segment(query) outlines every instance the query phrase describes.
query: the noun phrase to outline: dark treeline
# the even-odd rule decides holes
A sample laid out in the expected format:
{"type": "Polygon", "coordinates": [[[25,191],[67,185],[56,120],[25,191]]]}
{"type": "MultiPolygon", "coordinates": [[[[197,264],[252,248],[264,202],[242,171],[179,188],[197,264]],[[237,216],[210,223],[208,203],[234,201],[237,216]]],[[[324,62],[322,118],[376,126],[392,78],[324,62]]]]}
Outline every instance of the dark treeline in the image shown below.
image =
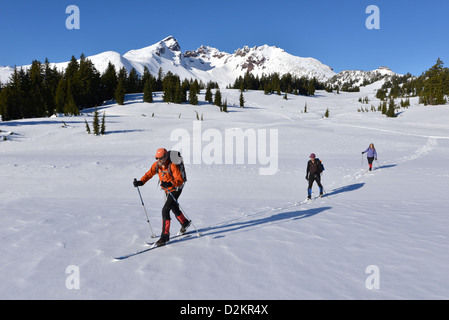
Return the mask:
{"type": "MultiPolygon", "coordinates": [[[[79,61],[73,56],[64,71],[58,71],[55,66],[52,68],[47,58],[44,64],[35,60],[28,69],[16,68],[9,81],[6,85],[0,85],[0,113],[3,121],[28,118],[47,117],[57,114],[78,115],[81,109],[96,107],[108,100],[114,100],[119,104],[124,104],[125,94],[132,93],[144,93],[144,101],[152,102],[153,92],[164,91],[164,101],[181,103],[188,100],[192,104],[197,104],[199,91],[206,86],[202,82],[185,80],[181,82],[178,76],[169,72],[164,76],[162,69],[159,70],[157,77],[153,76],[146,66],[141,77],[134,68],[128,73],[124,67],[119,70],[110,62],[102,75],[89,60],[82,54],[79,61]],[[191,91],[188,98],[187,91],[191,91]]],[[[218,87],[217,83],[211,83],[211,87],[218,87]]]]}
{"type": "Polygon", "coordinates": [[[265,94],[269,94],[276,93],[281,96],[281,92],[299,95],[314,95],[315,90],[322,90],[327,89],[325,84],[319,82],[316,78],[310,79],[303,77],[299,78],[288,73],[281,76],[279,73],[275,73],[268,75],[264,74],[260,77],[247,72],[243,77],[241,76],[237,78],[231,88],[243,90],[263,90],[265,94]]]}
{"type": "MultiPolygon", "coordinates": [[[[141,77],[134,68],[128,73],[125,68],[117,70],[111,62],[103,74],[98,71],[90,60],[82,54],[79,61],[73,56],[64,71],[58,71],[55,66],[51,67],[47,58],[44,64],[35,60],[28,69],[16,68],[9,81],[6,85],[0,85],[0,113],[3,121],[27,118],[48,117],[57,113],[62,113],[66,115],[78,115],[80,110],[97,106],[108,100],[116,100],[118,104],[124,104],[125,94],[130,93],[144,93],[144,101],[152,102],[153,92],[160,91],[164,92],[163,98],[165,102],[198,104],[198,93],[206,87],[200,80],[181,80],[178,75],[168,72],[165,76],[160,68],[157,77],[153,76],[146,67],[141,77]]],[[[419,102],[426,105],[446,104],[449,93],[449,69],[444,67],[444,63],[439,58],[435,65],[418,77],[413,77],[409,75],[392,77],[378,90],[377,97],[383,101],[400,97],[420,96],[419,102]]],[[[330,91],[341,88],[333,88],[316,80],[303,77],[299,78],[288,73],[281,76],[277,73],[258,77],[248,72],[243,76],[237,78],[231,88],[243,90],[262,90],[267,94],[276,93],[280,96],[281,92],[300,95],[314,95],[315,90],[325,90],[330,91]]],[[[212,104],[212,95],[210,90],[218,87],[218,83],[210,82],[207,87],[205,99],[212,104]]]]}
{"type": "Polygon", "coordinates": [[[63,113],[69,115],[77,115],[81,109],[100,105],[107,97],[107,90],[111,84],[108,80],[108,74],[102,75],[96,70],[91,61],[82,56],[79,62],[73,56],[64,72],[60,72],[55,67],[51,67],[47,58],[44,64],[35,59],[27,70],[16,68],[9,81],[0,91],[0,112],[3,121],[26,118],[51,116],[56,113],[63,113]]]}
{"type": "Polygon", "coordinates": [[[118,71],[113,64],[109,63],[107,68],[103,74],[98,71],[90,60],[82,54],[79,61],[73,56],[64,71],[58,71],[55,66],[51,67],[47,59],[44,64],[36,60],[31,65],[26,71],[22,68],[16,68],[8,83],[0,88],[0,112],[3,121],[26,118],[47,117],[57,113],[62,113],[66,115],[78,115],[80,110],[97,106],[108,100],[117,99],[117,103],[123,102],[125,93],[133,93],[142,92],[146,81],[152,82],[154,90],[162,90],[162,81],[152,76],[147,68],[141,78],[133,68],[128,75],[125,67],[118,71]],[[121,97],[120,93],[123,93],[123,99],[118,101],[121,97]]]}
{"type": "Polygon", "coordinates": [[[449,94],[449,69],[442,66],[445,64],[438,58],[437,63],[418,77],[414,77],[409,74],[402,76],[395,76],[391,78],[391,80],[385,82],[381,89],[378,90],[376,97],[381,100],[393,99],[401,97],[419,97],[419,103],[426,105],[439,105],[447,103],[447,97],[449,94]]]}

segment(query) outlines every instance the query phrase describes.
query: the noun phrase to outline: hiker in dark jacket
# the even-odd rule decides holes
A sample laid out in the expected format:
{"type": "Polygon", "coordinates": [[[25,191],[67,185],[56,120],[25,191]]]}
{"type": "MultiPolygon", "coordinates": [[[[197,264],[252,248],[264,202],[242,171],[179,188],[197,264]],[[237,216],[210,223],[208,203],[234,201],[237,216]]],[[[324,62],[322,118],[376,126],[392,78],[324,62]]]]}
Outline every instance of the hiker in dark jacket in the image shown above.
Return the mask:
{"type": "Polygon", "coordinates": [[[307,179],[309,183],[308,186],[308,199],[311,199],[313,182],[316,181],[320,191],[320,196],[324,195],[323,194],[323,187],[321,183],[321,172],[323,171],[323,167],[321,162],[316,156],[313,152],[310,156],[310,159],[307,164],[306,175],[306,181],[307,179]]]}

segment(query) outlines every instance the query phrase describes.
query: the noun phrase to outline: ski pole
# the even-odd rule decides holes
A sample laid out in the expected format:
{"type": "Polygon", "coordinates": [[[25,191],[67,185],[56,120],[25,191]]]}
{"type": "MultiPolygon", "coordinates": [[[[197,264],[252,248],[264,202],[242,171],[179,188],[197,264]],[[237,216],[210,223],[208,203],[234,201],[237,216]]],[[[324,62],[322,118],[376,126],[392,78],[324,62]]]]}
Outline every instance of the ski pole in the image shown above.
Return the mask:
{"type": "Polygon", "coordinates": [[[381,167],[377,159],[376,160],[376,161],[378,165],[379,169],[381,169],[381,167]]]}
{"type": "Polygon", "coordinates": [[[200,237],[202,235],[198,230],[191,220],[187,215],[181,206],[178,201],[174,196],[168,189],[161,186],[162,189],[166,191],[166,192],[170,194],[170,195],[178,206],[181,211],[188,220],[190,221],[196,232],[198,237],[200,237]]]}
{"type": "MultiPolygon", "coordinates": [[[[149,225],[151,232],[152,236],[151,234],[151,237],[154,238],[157,236],[154,233],[152,228],[151,225],[147,212],[147,211],[144,204],[139,188],[138,186],[137,189],[142,205],[144,209],[145,214],[147,219],[147,221],[149,225]]],[[[134,181],[137,181],[137,179],[134,179],[134,181]]]]}
{"type": "Polygon", "coordinates": [[[330,199],[334,197],[330,196],[329,196],[325,188],[323,186],[324,195],[328,198],[330,199]]]}

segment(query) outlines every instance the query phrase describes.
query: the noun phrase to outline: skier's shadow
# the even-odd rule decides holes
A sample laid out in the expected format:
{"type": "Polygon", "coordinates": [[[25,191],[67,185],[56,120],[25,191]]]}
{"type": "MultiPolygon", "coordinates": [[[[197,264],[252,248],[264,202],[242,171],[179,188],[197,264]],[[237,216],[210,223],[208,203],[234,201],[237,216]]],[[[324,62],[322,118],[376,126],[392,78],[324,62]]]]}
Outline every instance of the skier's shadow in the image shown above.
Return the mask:
{"type": "Polygon", "coordinates": [[[214,238],[218,238],[225,237],[227,234],[232,233],[243,232],[249,229],[254,229],[262,226],[268,224],[272,225],[290,221],[298,220],[310,217],[332,208],[327,206],[328,207],[313,208],[306,210],[299,210],[288,212],[280,213],[266,217],[250,220],[240,222],[236,222],[218,226],[213,226],[199,231],[206,235],[215,235],[214,238]]]}
{"type": "Polygon", "coordinates": [[[332,190],[328,193],[325,194],[325,196],[329,196],[336,195],[342,193],[353,191],[354,191],[361,188],[366,184],[364,183],[356,183],[354,184],[353,184],[337,188],[332,190]]]}
{"type": "Polygon", "coordinates": [[[377,168],[381,169],[385,169],[390,168],[397,166],[397,164],[393,164],[389,165],[382,165],[377,168]]]}

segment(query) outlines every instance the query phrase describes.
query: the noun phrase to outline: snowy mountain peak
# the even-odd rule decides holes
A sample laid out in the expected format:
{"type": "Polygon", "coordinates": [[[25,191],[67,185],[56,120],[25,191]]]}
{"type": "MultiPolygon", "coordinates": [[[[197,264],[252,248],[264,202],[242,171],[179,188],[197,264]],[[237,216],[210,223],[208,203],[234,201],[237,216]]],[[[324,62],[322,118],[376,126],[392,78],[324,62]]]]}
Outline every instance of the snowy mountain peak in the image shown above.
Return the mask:
{"type": "Polygon", "coordinates": [[[178,42],[173,36],[170,36],[166,38],[159,42],[159,45],[163,45],[172,51],[181,51],[181,49],[178,42]]]}
{"type": "Polygon", "coordinates": [[[377,69],[371,71],[353,70],[346,70],[342,71],[330,79],[329,82],[333,85],[337,85],[341,87],[346,85],[349,88],[364,86],[371,83],[378,81],[382,79],[391,77],[398,74],[394,72],[389,68],[385,66],[382,66],[377,69]]]}
{"type": "Polygon", "coordinates": [[[202,46],[197,49],[198,50],[191,51],[187,51],[184,53],[184,57],[189,58],[198,58],[203,60],[204,61],[211,61],[211,59],[223,59],[221,58],[230,56],[228,53],[219,51],[218,49],[211,47],[203,45],[202,46]]]}
{"type": "Polygon", "coordinates": [[[384,75],[395,75],[396,73],[392,71],[389,67],[383,66],[382,66],[377,69],[373,71],[376,72],[377,72],[384,75]]]}
{"type": "Polygon", "coordinates": [[[135,61],[148,62],[152,58],[154,54],[160,57],[164,55],[168,55],[168,57],[181,54],[180,47],[177,41],[173,36],[170,36],[157,43],[147,47],[140,49],[128,51],[124,56],[127,59],[135,61]]]}
{"type": "MultiPolygon", "coordinates": [[[[384,76],[396,74],[387,67],[381,67],[376,70],[366,72],[364,71],[343,71],[337,75],[332,68],[313,58],[305,58],[292,55],[275,46],[264,45],[252,47],[244,46],[236,50],[232,54],[204,45],[195,50],[181,52],[181,47],[175,37],[171,35],[156,43],[143,48],[129,51],[123,55],[116,52],[108,51],[87,58],[91,60],[101,74],[105,71],[110,61],[118,70],[124,67],[129,72],[134,68],[139,74],[143,74],[145,67],[155,76],[161,67],[164,73],[170,72],[179,75],[181,79],[198,79],[206,83],[210,81],[218,82],[222,86],[226,86],[247,72],[251,72],[256,76],[268,75],[276,72],[282,75],[289,73],[293,76],[300,77],[315,78],[320,81],[338,83],[349,81],[363,83],[366,77],[374,78],[374,74],[384,76]]],[[[0,76],[3,83],[8,81],[13,69],[4,67],[0,69],[0,76]]],[[[60,70],[64,70],[67,66],[68,62],[54,64],[60,70]]]]}

